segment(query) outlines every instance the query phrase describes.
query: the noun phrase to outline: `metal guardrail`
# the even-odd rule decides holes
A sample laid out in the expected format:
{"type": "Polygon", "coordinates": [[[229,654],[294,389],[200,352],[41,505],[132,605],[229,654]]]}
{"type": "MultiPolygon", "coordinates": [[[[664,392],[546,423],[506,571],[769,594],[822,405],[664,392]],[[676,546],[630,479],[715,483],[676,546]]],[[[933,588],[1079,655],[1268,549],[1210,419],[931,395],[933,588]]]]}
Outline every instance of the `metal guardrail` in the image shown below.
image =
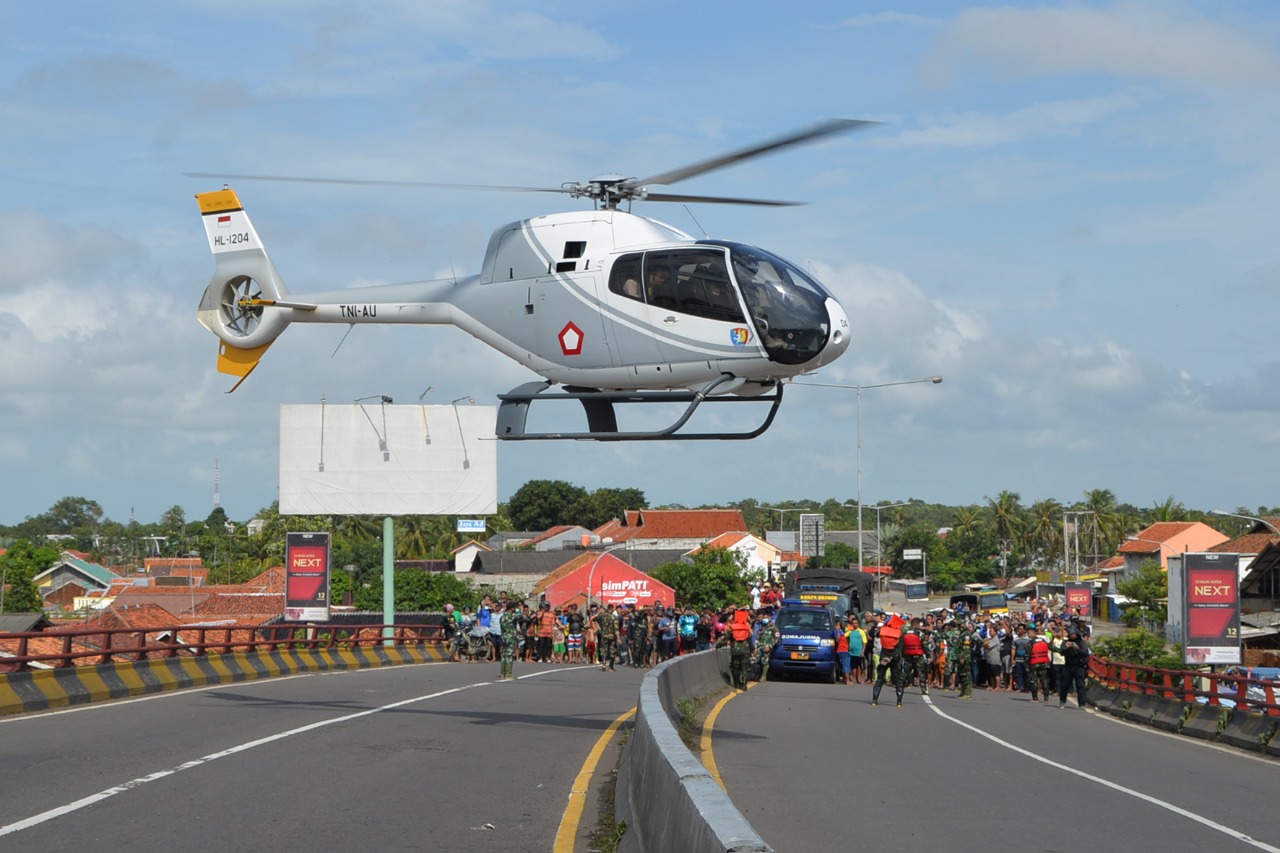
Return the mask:
{"type": "Polygon", "coordinates": [[[66,629],[0,635],[0,644],[13,648],[14,653],[0,656],[0,672],[16,672],[166,657],[197,656],[259,650],[335,649],[380,646],[390,640],[393,645],[441,644],[445,641],[444,626],[436,624],[391,625],[353,625],[183,626],[153,629],[118,628],[66,629]]]}
{"type": "Polygon", "coordinates": [[[1280,706],[1277,702],[1277,692],[1280,682],[1224,672],[1193,670],[1171,670],[1126,663],[1118,663],[1095,657],[1090,659],[1090,673],[1101,685],[1129,692],[1183,702],[1204,704],[1213,707],[1234,707],[1243,711],[1256,711],[1272,717],[1280,717],[1280,706]]]}

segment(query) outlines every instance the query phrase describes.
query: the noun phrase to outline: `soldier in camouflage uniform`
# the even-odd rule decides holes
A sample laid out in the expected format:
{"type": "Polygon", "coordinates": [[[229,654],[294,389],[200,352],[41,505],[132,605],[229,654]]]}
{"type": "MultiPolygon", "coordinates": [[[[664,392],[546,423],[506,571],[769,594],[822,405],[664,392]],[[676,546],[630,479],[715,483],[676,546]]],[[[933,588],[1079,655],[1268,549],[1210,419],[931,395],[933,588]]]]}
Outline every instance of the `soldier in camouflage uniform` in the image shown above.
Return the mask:
{"type": "Polygon", "coordinates": [[[732,624],[729,630],[724,633],[717,642],[717,648],[729,647],[731,656],[730,661],[730,676],[733,687],[740,690],[747,690],[749,667],[752,651],[752,643],[749,633],[745,640],[740,640],[733,638],[732,624]]]}
{"type": "Polygon", "coordinates": [[[515,606],[509,608],[503,613],[500,624],[502,639],[500,667],[500,680],[514,680],[513,668],[516,657],[519,651],[519,640],[518,621],[515,606]]]}
{"type": "Polygon", "coordinates": [[[905,687],[911,683],[913,676],[917,679],[923,696],[928,696],[928,659],[927,640],[920,617],[913,617],[893,650],[894,663],[892,667],[898,707],[901,707],[905,687]]]}
{"type": "Polygon", "coordinates": [[[593,619],[597,626],[598,632],[598,653],[602,665],[601,670],[614,670],[614,660],[617,650],[618,620],[614,603],[609,603],[607,610],[598,613],[593,619]]]}
{"type": "Polygon", "coordinates": [[[649,627],[649,617],[647,607],[643,607],[634,612],[631,634],[631,642],[630,657],[632,666],[637,668],[647,666],[648,662],[649,627]]]}
{"type": "Polygon", "coordinates": [[[1038,696],[1042,696],[1045,703],[1049,702],[1050,668],[1049,644],[1044,637],[1040,635],[1039,629],[1034,625],[1029,628],[1029,656],[1027,668],[1027,674],[1032,702],[1039,701],[1038,696]]]}
{"type": "Polygon", "coordinates": [[[972,675],[971,664],[973,637],[971,631],[963,624],[958,624],[953,630],[948,645],[948,658],[947,665],[949,673],[954,673],[959,691],[959,699],[972,699],[972,675]]]}
{"type": "Polygon", "coordinates": [[[758,665],[760,669],[759,680],[767,680],[771,653],[780,640],[780,633],[770,616],[771,611],[763,611],[762,624],[756,636],[756,646],[751,659],[752,668],[758,665]]]}

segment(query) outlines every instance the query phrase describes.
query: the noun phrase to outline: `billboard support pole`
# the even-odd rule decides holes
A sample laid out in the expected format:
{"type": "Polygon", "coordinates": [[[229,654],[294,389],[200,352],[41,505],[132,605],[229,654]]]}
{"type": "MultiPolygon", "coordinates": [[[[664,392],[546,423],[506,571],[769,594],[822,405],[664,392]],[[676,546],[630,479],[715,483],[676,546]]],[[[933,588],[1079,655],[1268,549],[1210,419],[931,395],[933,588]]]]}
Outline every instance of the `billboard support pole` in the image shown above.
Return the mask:
{"type": "Polygon", "coordinates": [[[392,517],[388,516],[384,518],[383,532],[383,634],[385,647],[394,645],[394,629],[395,615],[394,592],[394,530],[392,517]]]}

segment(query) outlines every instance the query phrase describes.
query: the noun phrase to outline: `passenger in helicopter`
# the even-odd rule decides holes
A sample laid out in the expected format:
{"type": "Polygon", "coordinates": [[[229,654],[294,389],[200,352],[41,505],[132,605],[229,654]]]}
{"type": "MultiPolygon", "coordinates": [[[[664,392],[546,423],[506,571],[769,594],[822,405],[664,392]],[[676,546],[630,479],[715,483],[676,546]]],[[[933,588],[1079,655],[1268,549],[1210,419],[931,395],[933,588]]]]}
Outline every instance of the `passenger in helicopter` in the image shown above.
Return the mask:
{"type": "Polygon", "coordinates": [[[648,271],[647,292],[647,301],[652,306],[668,308],[675,308],[678,304],[669,281],[669,270],[664,266],[651,266],[648,271]]]}

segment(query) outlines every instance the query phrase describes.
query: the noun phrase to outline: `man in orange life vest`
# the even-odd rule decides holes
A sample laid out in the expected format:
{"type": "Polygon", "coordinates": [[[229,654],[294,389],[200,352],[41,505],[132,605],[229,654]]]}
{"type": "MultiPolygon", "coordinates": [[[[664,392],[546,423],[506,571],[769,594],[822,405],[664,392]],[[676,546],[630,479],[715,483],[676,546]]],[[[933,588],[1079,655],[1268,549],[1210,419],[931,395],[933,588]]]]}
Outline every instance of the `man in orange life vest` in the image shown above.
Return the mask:
{"type": "Polygon", "coordinates": [[[717,644],[717,648],[729,645],[731,654],[730,675],[733,687],[740,690],[746,690],[752,649],[752,629],[750,612],[744,609],[736,609],[733,614],[729,626],[729,630],[724,633],[717,644]]]}
{"type": "Polygon", "coordinates": [[[1039,633],[1037,627],[1033,625],[1030,629],[1030,644],[1028,666],[1028,677],[1030,684],[1030,691],[1033,702],[1037,701],[1037,696],[1042,694],[1044,703],[1049,703],[1049,687],[1050,645],[1039,633]]]}
{"type": "Polygon", "coordinates": [[[928,671],[925,639],[922,627],[922,620],[918,617],[913,617],[908,628],[903,631],[895,651],[898,659],[894,667],[895,687],[898,707],[901,707],[904,690],[913,676],[918,680],[922,695],[928,696],[928,671]]]}
{"type": "Polygon", "coordinates": [[[897,649],[902,632],[904,620],[896,614],[883,617],[877,629],[877,636],[880,642],[880,654],[873,691],[872,706],[877,705],[879,696],[886,679],[886,674],[891,668],[895,678],[899,668],[897,649]]]}

